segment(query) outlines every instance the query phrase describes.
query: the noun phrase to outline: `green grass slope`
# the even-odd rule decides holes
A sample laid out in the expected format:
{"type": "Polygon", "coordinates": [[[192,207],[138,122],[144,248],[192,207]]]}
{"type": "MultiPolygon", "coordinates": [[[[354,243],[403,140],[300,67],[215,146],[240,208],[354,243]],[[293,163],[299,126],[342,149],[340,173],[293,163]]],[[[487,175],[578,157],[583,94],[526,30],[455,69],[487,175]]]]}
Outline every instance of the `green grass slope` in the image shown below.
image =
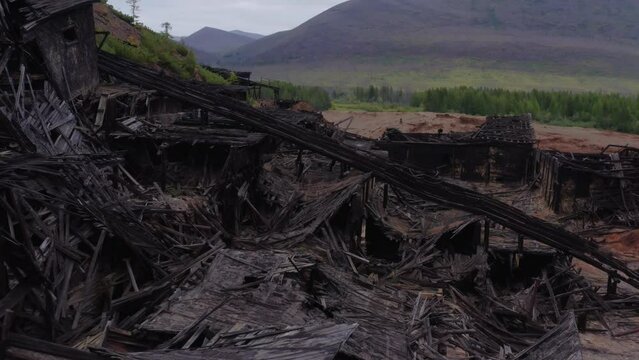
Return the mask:
{"type": "MultiPolygon", "coordinates": [[[[96,30],[101,31],[108,31],[110,34],[102,46],[102,50],[128,59],[141,64],[149,66],[186,79],[193,79],[206,81],[215,84],[224,84],[228,82],[217,74],[207,70],[197,63],[194,53],[184,45],[176,42],[165,34],[159,34],[140,24],[134,24],[132,18],[117,11],[105,3],[101,3],[94,6],[94,16],[96,20],[96,30]]],[[[96,40],[99,45],[102,43],[103,35],[97,35],[96,40]]]]}

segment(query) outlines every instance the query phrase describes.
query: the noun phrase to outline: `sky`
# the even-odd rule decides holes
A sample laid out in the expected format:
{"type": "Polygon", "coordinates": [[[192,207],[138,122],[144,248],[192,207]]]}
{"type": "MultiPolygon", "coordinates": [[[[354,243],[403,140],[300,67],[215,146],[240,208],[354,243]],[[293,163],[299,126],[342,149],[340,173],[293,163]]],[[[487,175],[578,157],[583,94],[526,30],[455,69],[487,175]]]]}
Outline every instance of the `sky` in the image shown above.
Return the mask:
{"type": "MultiPolygon", "coordinates": [[[[172,24],[172,36],[186,36],[206,26],[217,28],[228,31],[239,30],[267,35],[277,32],[292,29],[322,12],[346,0],[140,0],[140,21],[150,28],[157,30],[161,30],[161,24],[167,21],[172,24]]],[[[115,8],[129,14],[130,7],[125,0],[107,0],[115,8]]]]}

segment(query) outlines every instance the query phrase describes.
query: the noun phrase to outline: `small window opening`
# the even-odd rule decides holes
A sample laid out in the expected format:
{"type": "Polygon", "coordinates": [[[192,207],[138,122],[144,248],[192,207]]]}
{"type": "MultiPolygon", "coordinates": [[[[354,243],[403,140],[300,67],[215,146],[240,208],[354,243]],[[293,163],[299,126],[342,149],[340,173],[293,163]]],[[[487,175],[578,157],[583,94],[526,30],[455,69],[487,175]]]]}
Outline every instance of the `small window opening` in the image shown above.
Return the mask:
{"type": "Polygon", "coordinates": [[[63,36],[66,42],[68,43],[72,43],[77,41],[78,39],[77,31],[75,26],[73,26],[66,28],[63,32],[63,36]]]}

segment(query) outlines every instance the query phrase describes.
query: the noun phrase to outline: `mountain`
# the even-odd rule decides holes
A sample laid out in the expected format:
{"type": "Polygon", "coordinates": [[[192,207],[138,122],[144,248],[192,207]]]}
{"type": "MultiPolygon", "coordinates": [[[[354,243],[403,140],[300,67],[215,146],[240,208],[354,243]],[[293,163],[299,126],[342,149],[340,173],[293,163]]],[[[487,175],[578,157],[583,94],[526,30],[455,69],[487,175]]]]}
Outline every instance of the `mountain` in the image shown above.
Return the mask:
{"type": "Polygon", "coordinates": [[[258,34],[240,34],[235,32],[231,32],[209,27],[205,27],[182,39],[183,43],[194,50],[199,62],[207,64],[213,64],[217,59],[217,55],[240,47],[247,44],[251,43],[256,40],[252,37],[258,34]]]}
{"type": "Polygon", "coordinates": [[[248,37],[255,40],[259,39],[264,37],[264,35],[258,34],[256,33],[246,32],[238,30],[234,30],[229,32],[231,32],[231,33],[243,36],[248,37]]]}
{"type": "Polygon", "coordinates": [[[223,65],[251,68],[264,77],[328,86],[347,86],[383,83],[410,88],[453,85],[500,86],[515,88],[561,88],[581,90],[604,89],[639,92],[639,4],[636,0],[350,0],[332,8],[294,29],[262,38],[228,53],[220,60],[223,65]]]}

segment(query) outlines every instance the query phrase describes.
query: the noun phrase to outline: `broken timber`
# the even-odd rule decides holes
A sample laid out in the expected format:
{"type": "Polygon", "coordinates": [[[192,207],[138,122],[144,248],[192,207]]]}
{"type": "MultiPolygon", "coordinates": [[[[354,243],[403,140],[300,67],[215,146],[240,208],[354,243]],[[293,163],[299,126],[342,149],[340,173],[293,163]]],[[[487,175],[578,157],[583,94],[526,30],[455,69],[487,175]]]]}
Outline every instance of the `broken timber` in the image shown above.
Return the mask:
{"type": "Polygon", "coordinates": [[[113,76],[149,89],[153,89],[180,100],[200,106],[214,114],[238,121],[266,133],[283,139],[302,147],[352,166],[360,170],[373,173],[379,179],[429,201],[486,217],[527,237],[554,247],[586,262],[606,272],[616,270],[625,275],[619,275],[624,281],[639,289],[639,273],[631,269],[612,255],[601,250],[597,244],[543,220],[527,215],[522,211],[486,195],[449,183],[440,178],[421,173],[416,174],[403,166],[391,163],[378,156],[351,148],[331,138],[311,132],[268,115],[241,102],[212,91],[199,90],[180,80],[158,76],[155,71],[100,51],[99,56],[99,66],[100,70],[113,76]]]}

